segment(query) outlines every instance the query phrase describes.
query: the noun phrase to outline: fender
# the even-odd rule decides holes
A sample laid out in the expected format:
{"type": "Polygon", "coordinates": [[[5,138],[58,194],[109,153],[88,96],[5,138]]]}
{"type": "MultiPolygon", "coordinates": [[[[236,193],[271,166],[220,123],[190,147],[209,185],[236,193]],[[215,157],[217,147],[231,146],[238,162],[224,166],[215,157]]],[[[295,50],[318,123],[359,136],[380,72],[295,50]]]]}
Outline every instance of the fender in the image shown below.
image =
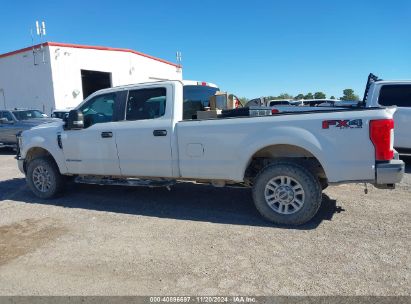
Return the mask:
{"type": "Polygon", "coordinates": [[[240,145],[247,148],[240,157],[242,166],[239,166],[239,174],[244,177],[246,169],[255,153],[268,146],[281,145],[290,145],[302,148],[311,153],[319,162],[323,168],[327,176],[330,174],[330,170],[327,165],[327,157],[324,152],[321,144],[317,138],[310,132],[302,128],[285,126],[283,127],[268,128],[257,136],[250,136],[240,145]]]}
{"type": "Polygon", "coordinates": [[[22,135],[23,139],[23,146],[21,149],[21,158],[26,159],[27,154],[31,149],[35,148],[39,148],[43,149],[49,153],[54,159],[58,167],[61,174],[66,174],[68,172],[65,161],[63,150],[58,146],[57,139],[57,133],[53,141],[51,138],[38,135],[28,137],[24,135],[24,131],[22,135]]]}

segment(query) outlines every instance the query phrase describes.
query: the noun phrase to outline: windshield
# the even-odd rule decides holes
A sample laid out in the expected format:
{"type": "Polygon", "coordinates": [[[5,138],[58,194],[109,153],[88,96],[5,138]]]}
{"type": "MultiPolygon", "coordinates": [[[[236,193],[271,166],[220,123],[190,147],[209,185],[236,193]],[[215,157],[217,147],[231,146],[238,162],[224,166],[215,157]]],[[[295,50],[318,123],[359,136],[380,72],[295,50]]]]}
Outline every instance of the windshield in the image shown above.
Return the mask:
{"type": "Polygon", "coordinates": [[[37,110],[25,110],[23,111],[13,111],[14,116],[19,120],[26,120],[36,118],[43,118],[45,117],[42,112],[41,112],[37,110]]]}
{"type": "Polygon", "coordinates": [[[183,119],[193,119],[197,115],[197,111],[201,111],[205,109],[203,108],[209,106],[209,101],[210,97],[214,95],[219,89],[214,87],[193,85],[188,85],[183,87],[183,119]]]}

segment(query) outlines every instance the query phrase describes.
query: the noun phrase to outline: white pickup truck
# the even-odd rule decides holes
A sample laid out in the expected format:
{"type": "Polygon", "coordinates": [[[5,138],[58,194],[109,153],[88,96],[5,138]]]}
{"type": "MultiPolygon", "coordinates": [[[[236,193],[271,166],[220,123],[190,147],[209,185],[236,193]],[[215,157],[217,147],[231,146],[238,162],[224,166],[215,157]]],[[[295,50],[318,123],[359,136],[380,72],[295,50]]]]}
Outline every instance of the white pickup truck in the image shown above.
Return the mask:
{"type": "Polygon", "coordinates": [[[35,195],[41,198],[52,198],[62,191],[67,176],[72,176],[76,182],[106,185],[131,185],[168,186],[178,181],[188,180],[220,186],[240,185],[252,188],[253,202],[263,217],[276,224],[298,225],[307,222],[315,215],[321,204],[322,190],[330,184],[361,182],[371,183],[380,188],[393,188],[403,177],[404,165],[393,148],[393,115],[396,108],[329,109],[312,113],[275,114],[271,116],[222,118],[195,120],[195,110],[201,109],[218,89],[203,82],[165,81],[105,89],[92,94],[70,113],[66,121],[42,125],[23,132],[18,138],[18,166],[25,175],[29,186],[35,195]]]}
{"type": "Polygon", "coordinates": [[[411,153],[411,81],[407,80],[393,81],[385,81],[372,74],[369,74],[364,100],[364,106],[368,107],[391,106],[397,106],[397,109],[394,115],[395,127],[395,136],[394,147],[400,152],[411,153]]]}

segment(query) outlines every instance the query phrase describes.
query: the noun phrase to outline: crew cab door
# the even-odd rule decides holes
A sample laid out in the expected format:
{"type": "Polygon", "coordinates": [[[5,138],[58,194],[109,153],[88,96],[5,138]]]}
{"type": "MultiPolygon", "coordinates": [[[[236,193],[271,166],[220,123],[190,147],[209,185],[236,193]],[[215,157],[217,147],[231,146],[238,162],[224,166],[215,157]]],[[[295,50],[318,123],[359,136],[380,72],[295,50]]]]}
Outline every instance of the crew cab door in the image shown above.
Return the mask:
{"type": "Polygon", "coordinates": [[[161,86],[157,85],[149,85],[135,89],[131,89],[128,93],[125,112],[125,120],[119,124],[116,131],[117,135],[116,139],[121,171],[123,176],[146,177],[172,177],[172,153],[171,149],[172,131],[172,97],[173,87],[169,84],[165,84],[161,86]]]}
{"type": "Polygon", "coordinates": [[[119,92],[102,94],[94,97],[84,103],[80,108],[84,116],[84,129],[63,131],[61,135],[62,147],[64,154],[68,173],[77,174],[104,175],[121,175],[116,145],[116,127],[121,116],[121,111],[122,98],[125,98],[125,90],[119,92]]]}

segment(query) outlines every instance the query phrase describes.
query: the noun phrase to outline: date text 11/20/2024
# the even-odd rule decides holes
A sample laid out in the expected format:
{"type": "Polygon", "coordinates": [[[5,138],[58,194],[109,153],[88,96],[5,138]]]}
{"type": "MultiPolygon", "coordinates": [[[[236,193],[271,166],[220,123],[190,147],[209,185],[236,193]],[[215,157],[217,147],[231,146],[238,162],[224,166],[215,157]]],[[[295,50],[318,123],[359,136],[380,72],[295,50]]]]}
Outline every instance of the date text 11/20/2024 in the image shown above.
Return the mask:
{"type": "Polygon", "coordinates": [[[240,296],[198,296],[194,297],[188,296],[155,296],[150,298],[150,303],[256,303],[256,297],[240,296]]]}

